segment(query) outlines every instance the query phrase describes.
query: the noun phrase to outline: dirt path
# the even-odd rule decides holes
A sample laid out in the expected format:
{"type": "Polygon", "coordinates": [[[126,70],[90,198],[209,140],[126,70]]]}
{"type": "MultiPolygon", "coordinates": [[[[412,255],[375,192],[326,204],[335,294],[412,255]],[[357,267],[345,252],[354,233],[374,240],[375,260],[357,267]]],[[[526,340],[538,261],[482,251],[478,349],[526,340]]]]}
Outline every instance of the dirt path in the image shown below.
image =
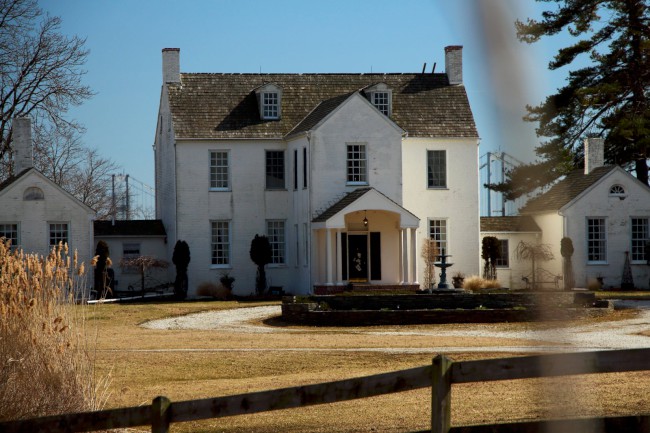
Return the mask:
{"type": "MultiPolygon", "coordinates": [[[[413,348],[409,347],[389,348],[341,348],[337,351],[374,351],[386,353],[413,353],[473,351],[479,352],[550,351],[620,349],[650,347],[650,337],[639,334],[650,331],[650,302],[638,303],[620,303],[622,307],[643,309],[636,318],[612,322],[605,322],[567,328],[560,331],[556,329],[548,330],[508,331],[495,330],[477,324],[476,329],[458,330],[412,330],[382,331],[370,330],[366,331],[355,328],[351,333],[381,336],[409,336],[499,338],[546,342],[546,345],[483,347],[443,347],[413,348]]],[[[265,306],[200,313],[148,322],[142,326],[151,329],[178,329],[217,330],[221,332],[254,334],[267,333],[305,332],[304,329],[264,326],[250,322],[281,315],[281,306],[265,306]]],[[[282,348],[280,349],[235,349],[239,351],[319,351],[315,348],[282,348]]],[[[207,351],[231,351],[234,349],[201,349],[207,351]]],[[[346,333],[345,329],[341,329],[340,333],[346,333]]]]}

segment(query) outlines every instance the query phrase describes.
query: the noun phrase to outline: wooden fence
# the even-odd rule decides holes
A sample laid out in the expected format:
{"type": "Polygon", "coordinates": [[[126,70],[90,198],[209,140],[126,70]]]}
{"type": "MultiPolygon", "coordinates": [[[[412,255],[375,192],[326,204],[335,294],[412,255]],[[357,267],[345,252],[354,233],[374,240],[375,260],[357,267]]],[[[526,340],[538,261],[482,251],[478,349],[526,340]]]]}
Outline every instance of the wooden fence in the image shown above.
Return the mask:
{"type": "Polygon", "coordinates": [[[431,433],[541,432],[632,432],[650,432],[650,415],[608,418],[529,422],[495,425],[451,427],[451,384],[585,374],[650,370],[650,349],[626,350],[560,354],[455,362],[442,355],[435,356],[432,365],[353,379],[238,395],[172,403],[165,397],[156,397],[151,405],[48,417],[0,423],[0,433],[29,432],[80,432],[151,425],[152,433],[167,433],[171,423],[216,418],[343,401],[423,388],[432,387],[431,433]]]}

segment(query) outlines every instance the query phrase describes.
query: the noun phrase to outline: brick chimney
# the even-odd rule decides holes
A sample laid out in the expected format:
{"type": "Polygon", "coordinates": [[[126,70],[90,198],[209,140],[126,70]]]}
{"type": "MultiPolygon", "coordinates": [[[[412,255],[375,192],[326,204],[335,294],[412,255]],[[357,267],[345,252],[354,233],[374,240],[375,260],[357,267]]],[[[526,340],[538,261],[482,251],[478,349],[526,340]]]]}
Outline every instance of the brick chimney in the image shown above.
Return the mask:
{"type": "Polygon", "coordinates": [[[163,84],[168,83],[180,83],[180,48],[163,48],[162,51],[162,64],[163,80],[163,84]]]}
{"type": "Polygon", "coordinates": [[[445,70],[450,84],[455,85],[462,84],[463,80],[462,75],[462,46],[446,46],[445,49],[445,70]]]}
{"type": "Polygon", "coordinates": [[[604,139],[593,137],[584,139],[584,175],[588,174],[595,169],[604,165],[604,139]]]}
{"type": "Polygon", "coordinates": [[[31,119],[27,117],[14,118],[12,127],[13,131],[12,136],[12,142],[14,169],[14,174],[18,174],[25,170],[33,167],[33,147],[31,129],[31,119]]]}

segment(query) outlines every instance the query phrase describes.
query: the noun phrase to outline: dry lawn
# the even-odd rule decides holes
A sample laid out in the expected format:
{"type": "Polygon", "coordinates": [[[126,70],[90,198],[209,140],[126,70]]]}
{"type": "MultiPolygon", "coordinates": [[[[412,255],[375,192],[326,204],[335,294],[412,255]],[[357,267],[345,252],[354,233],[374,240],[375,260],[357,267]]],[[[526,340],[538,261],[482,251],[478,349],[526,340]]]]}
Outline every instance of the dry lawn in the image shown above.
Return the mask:
{"type": "MultiPolygon", "coordinates": [[[[467,346],[532,345],[531,341],[463,338],[433,338],[429,336],[368,335],[367,331],[438,329],[474,329],[478,326],[509,330],[526,329],[537,324],[459,325],[425,325],[397,327],[348,328],[320,328],[289,326],[273,320],[266,323],[292,332],[248,334],[219,331],[148,330],[138,325],[148,320],[224,308],[244,308],[263,304],[227,302],[185,302],[187,303],[107,304],[90,307],[91,323],[97,324],[98,366],[101,372],[112,374],[112,395],[107,406],[118,407],[149,404],[156,395],[164,395],[175,401],[221,396],[349,378],[409,368],[429,364],[435,353],[412,354],[340,350],[366,348],[424,348],[436,346],[467,346]]],[[[566,416],[596,416],[650,412],[650,403],[645,399],[650,382],[647,373],[630,373],[555,379],[535,379],[487,383],[455,385],[452,394],[452,424],[457,425],[504,422],[566,416]]],[[[430,429],[430,392],[425,389],[355,401],[173,425],[171,432],[405,432],[430,429]]],[[[518,355],[517,354],[489,353],[450,353],[451,359],[460,360],[518,355]]],[[[633,312],[613,312],[606,318],[587,319],[595,321],[612,320],[629,317],[633,312]]]]}

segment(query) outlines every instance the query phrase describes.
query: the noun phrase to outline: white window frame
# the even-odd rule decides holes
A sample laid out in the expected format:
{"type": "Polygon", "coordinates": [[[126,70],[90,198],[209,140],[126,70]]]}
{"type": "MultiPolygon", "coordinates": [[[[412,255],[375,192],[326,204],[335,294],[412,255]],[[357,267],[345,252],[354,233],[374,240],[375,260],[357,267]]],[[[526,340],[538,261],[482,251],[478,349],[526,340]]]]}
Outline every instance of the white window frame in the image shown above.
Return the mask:
{"type": "Polygon", "coordinates": [[[427,189],[448,189],[447,174],[447,150],[427,150],[426,158],[427,170],[427,189]],[[434,177],[434,170],[441,170],[444,172],[434,177]],[[434,160],[434,155],[442,155],[442,159],[434,160]],[[442,177],[442,184],[435,184],[437,179],[442,177]],[[442,161],[442,164],[439,162],[442,161]]]}
{"type": "Polygon", "coordinates": [[[367,143],[363,142],[351,142],[346,144],[346,185],[368,185],[368,166],[367,143]]]}
{"type": "Polygon", "coordinates": [[[267,91],[261,93],[262,111],[262,119],[274,120],[280,118],[280,96],[278,92],[267,91]]]}
{"type": "Polygon", "coordinates": [[[267,237],[271,246],[272,254],[271,262],[268,266],[277,267],[286,265],[286,224],[285,220],[280,220],[270,219],[266,221],[266,227],[267,237]]]}
{"type": "Polygon", "coordinates": [[[309,239],[310,237],[308,224],[307,223],[303,223],[303,234],[304,256],[304,265],[302,266],[307,267],[309,264],[309,239]]]}
{"type": "Polygon", "coordinates": [[[630,259],[633,264],[646,264],[645,255],[645,243],[650,240],[650,217],[630,217],[630,259]]]}
{"type": "Polygon", "coordinates": [[[585,225],[586,233],[586,256],[587,264],[607,264],[608,257],[607,252],[607,217],[586,217],[585,225]],[[593,260],[591,251],[593,247],[598,249],[598,258],[593,260]],[[596,222],[597,220],[599,229],[598,232],[591,230],[591,227],[597,227],[591,222],[596,222]],[[592,236],[592,233],[599,236],[592,236]]]}
{"type": "Polygon", "coordinates": [[[5,238],[4,242],[11,240],[10,251],[14,251],[20,247],[20,223],[16,222],[4,222],[0,224],[0,238],[5,238]],[[15,237],[11,236],[7,236],[7,233],[11,235],[15,234],[15,237]]]}
{"type": "Polygon", "coordinates": [[[387,117],[391,115],[391,92],[387,91],[375,91],[371,93],[371,103],[383,114],[387,117]]]}
{"type": "Polygon", "coordinates": [[[48,223],[48,245],[50,250],[54,246],[58,245],[61,240],[62,242],[70,247],[70,226],[69,222],[59,221],[52,221],[48,223]],[[52,232],[59,233],[53,239],[52,232]],[[63,230],[65,233],[65,237],[60,236],[60,234],[63,230]]]}
{"type": "Polygon", "coordinates": [[[438,254],[443,254],[443,248],[444,250],[444,254],[450,254],[449,249],[449,228],[448,219],[444,218],[429,218],[428,221],[427,232],[428,230],[428,238],[431,239],[436,240],[438,249],[438,254]],[[431,230],[435,228],[439,230],[431,230]]]}
{"type": "Polygon", "coordinates": [[[624,186],[619,184],[615,184],[610,187],[609,194],[609,196],[613,197],[617,197],[623,200],[626,196],[626,192],[624,186]]]}
{"type": "Polygon", "coordinates": [[[210,268],[215,269],[231,268],[232,248],[232,225],[230,220],[210,220],[210,251],[211,263],[210,268]],[[226,230],[225,237],[223,233],[219,233],[218,230],[226,230]]]}
{"type": "Polygon", "coordinates": [[[501,252],[501,257],[496,260],[495,264],[496,268],[505,269],[509,269],[510,265],[509,255],[510,251],[509,239],[498,239],[500,252],[501,252]],[[505,258],[504,255],[504,249],[505,251],[505,258]],[[505,244],[505,249],[504,247],[505,244]]]}
{"type": "Polygon", "coordinates": [[[209,191],[230,191],[231,189],[230,150],[209,150],[209,191]],[[219,172],[220,169],[225,171],[225,187],[223,183],[224,181],[223,172],[219,172]],[[223,155],[225,155],[225,165],[222,163],[223,159],[223,155]],[[221,154],[221,160],[219,157],[221,154]]]}
{"type": "Polygon", "coordinates": [[[285,150],[270,149],[265,151],[265,188],[268,190],[286,190],[286,171],[285,150]],[[276,179],[281,180],[282,184],[277,186],[269,185],[269,177],[276,174],[281,174],[282,178],[273,177],[276,179]],[[281,154],[281,159],[275,157],[271,158],[270,154],[281,154]],[[278,170],[278,164],[273,164],[279,161],[281,161],[281,170],[278,170]]]}

